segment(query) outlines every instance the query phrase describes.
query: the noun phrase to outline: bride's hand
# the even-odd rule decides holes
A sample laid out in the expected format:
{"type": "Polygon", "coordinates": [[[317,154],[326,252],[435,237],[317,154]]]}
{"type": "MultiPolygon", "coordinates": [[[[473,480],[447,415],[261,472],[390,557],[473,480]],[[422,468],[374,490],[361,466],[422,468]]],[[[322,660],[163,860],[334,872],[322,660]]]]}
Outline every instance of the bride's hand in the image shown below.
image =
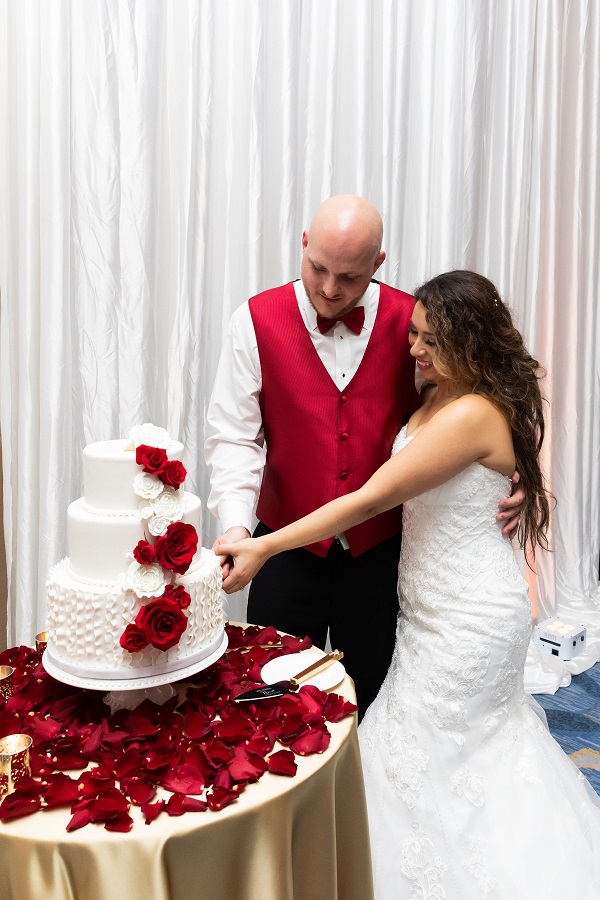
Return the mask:
{"type": "Polygon", "coordinates": [[[269,557],[263,546],[262,538],[250,538],[233,543],[221,542],[220,538],[212,549],[217,555],[231,559],[229,574],[224,579],[222,585],[224,591],[229,594],[240,590],[249,583],[269,557]]]}

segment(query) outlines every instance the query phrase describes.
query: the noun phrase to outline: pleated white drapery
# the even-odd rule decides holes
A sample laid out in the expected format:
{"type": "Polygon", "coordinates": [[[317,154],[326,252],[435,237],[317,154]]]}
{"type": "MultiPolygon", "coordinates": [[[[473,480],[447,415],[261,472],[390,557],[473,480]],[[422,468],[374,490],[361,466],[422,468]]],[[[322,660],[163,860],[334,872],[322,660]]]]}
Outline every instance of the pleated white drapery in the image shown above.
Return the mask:
{"type": "MultiPolygon", "coordinates": [[[[55,1],[5,0],[0,8],[1,374],[0,400],[9,594],[9,644],[29,642],[45,621],[44,581],[48,566],[65,554],[65,510],[80,491],[82,446],[91,441],[124,436],[133,424],[154,420],[185,441],[191,490],[206,498],[209,483],[202,456],[203,418],[229,313],[253,293],[298,275],[301,232],[320,200],[336,192],[355,192],[370,198],[383,212],[388,257],[381,278],[405,290],[449,267],[471,267],[493,278],[510,304],[532,350],[549,371],[547,470],[558,503],[552,532],[556,552],[537,561],[537,605],[541,618],[557,610],[592,625],[590,659],[600,652],[598,558],[600,547],[600,356],[598,340],[600,5],[591,0],[297,0],[55,1]]],[[[219,530],[206,514],[204,544],[210,544],[219,530]]]]}

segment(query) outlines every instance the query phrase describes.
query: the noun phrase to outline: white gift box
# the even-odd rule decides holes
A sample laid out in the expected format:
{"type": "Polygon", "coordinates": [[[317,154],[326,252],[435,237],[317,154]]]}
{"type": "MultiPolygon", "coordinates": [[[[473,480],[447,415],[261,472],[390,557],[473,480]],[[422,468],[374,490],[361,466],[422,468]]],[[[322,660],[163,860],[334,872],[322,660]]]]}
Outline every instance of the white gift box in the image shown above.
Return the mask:
{"type": "Polygon", "coordinates": [[[534,631],[534,641],[535,645],[541,653],[555,656],[564,661],[571,660],[586,649],[586,626],[579,624],[573,623],[557,617],[544,620],[536,625],[534,631]]]}

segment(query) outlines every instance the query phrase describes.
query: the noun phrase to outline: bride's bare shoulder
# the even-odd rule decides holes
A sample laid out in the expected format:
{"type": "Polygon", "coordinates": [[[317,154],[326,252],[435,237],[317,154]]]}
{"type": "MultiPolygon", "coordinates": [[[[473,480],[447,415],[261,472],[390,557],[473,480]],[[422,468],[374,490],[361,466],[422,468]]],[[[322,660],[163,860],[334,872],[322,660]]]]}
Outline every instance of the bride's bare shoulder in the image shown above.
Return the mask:
{"type": "Polygon", "coordinates": [[[480,394],[468,393],[457,398],[443,408],[436,416],[442,416],[447,426],[451,424],[455,427],[486,428],[510,432],[508,423],[504,415],[490,399],[480,394]]]}

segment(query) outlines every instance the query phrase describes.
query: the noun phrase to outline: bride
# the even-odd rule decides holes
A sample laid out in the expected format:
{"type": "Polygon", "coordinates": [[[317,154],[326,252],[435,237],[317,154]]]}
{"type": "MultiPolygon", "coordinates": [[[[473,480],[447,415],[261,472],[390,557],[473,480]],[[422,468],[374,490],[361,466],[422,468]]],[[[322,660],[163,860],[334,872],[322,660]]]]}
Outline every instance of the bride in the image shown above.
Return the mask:
{"type": "MultiPolygon", "coordinates": [[[[549,506],[538,461],[544,430],[538,363],[529,354],[492,282],[472,272],[455,270],[432,279],[418,290],[409,336],[411,351],[428,386],[421,406],[397,437],[391,457],[360,490],[335,500],[297,522],[266,536],[214,548],[235,561],[223,587],[232,592],[247,583],[270,556],[341,532],[403,502],[403,537],[399,571],[400,610],[394,656],[386,680],[359,728],[368,807],[377,900],[525,900],[571,896],[586,900],[600,897],[600,804],[588,784],[547,731],[542,711],[523,689],[523,669],[531,631],[531,611],[526,586],[509,542],[494,519],[499,498],[510,495],[510,475],[518,468],[526,495],[518,539],[527,552],[546,545],[549,506]]],[[[365,597],[365,626],[371,624],[365,597]]]]}

